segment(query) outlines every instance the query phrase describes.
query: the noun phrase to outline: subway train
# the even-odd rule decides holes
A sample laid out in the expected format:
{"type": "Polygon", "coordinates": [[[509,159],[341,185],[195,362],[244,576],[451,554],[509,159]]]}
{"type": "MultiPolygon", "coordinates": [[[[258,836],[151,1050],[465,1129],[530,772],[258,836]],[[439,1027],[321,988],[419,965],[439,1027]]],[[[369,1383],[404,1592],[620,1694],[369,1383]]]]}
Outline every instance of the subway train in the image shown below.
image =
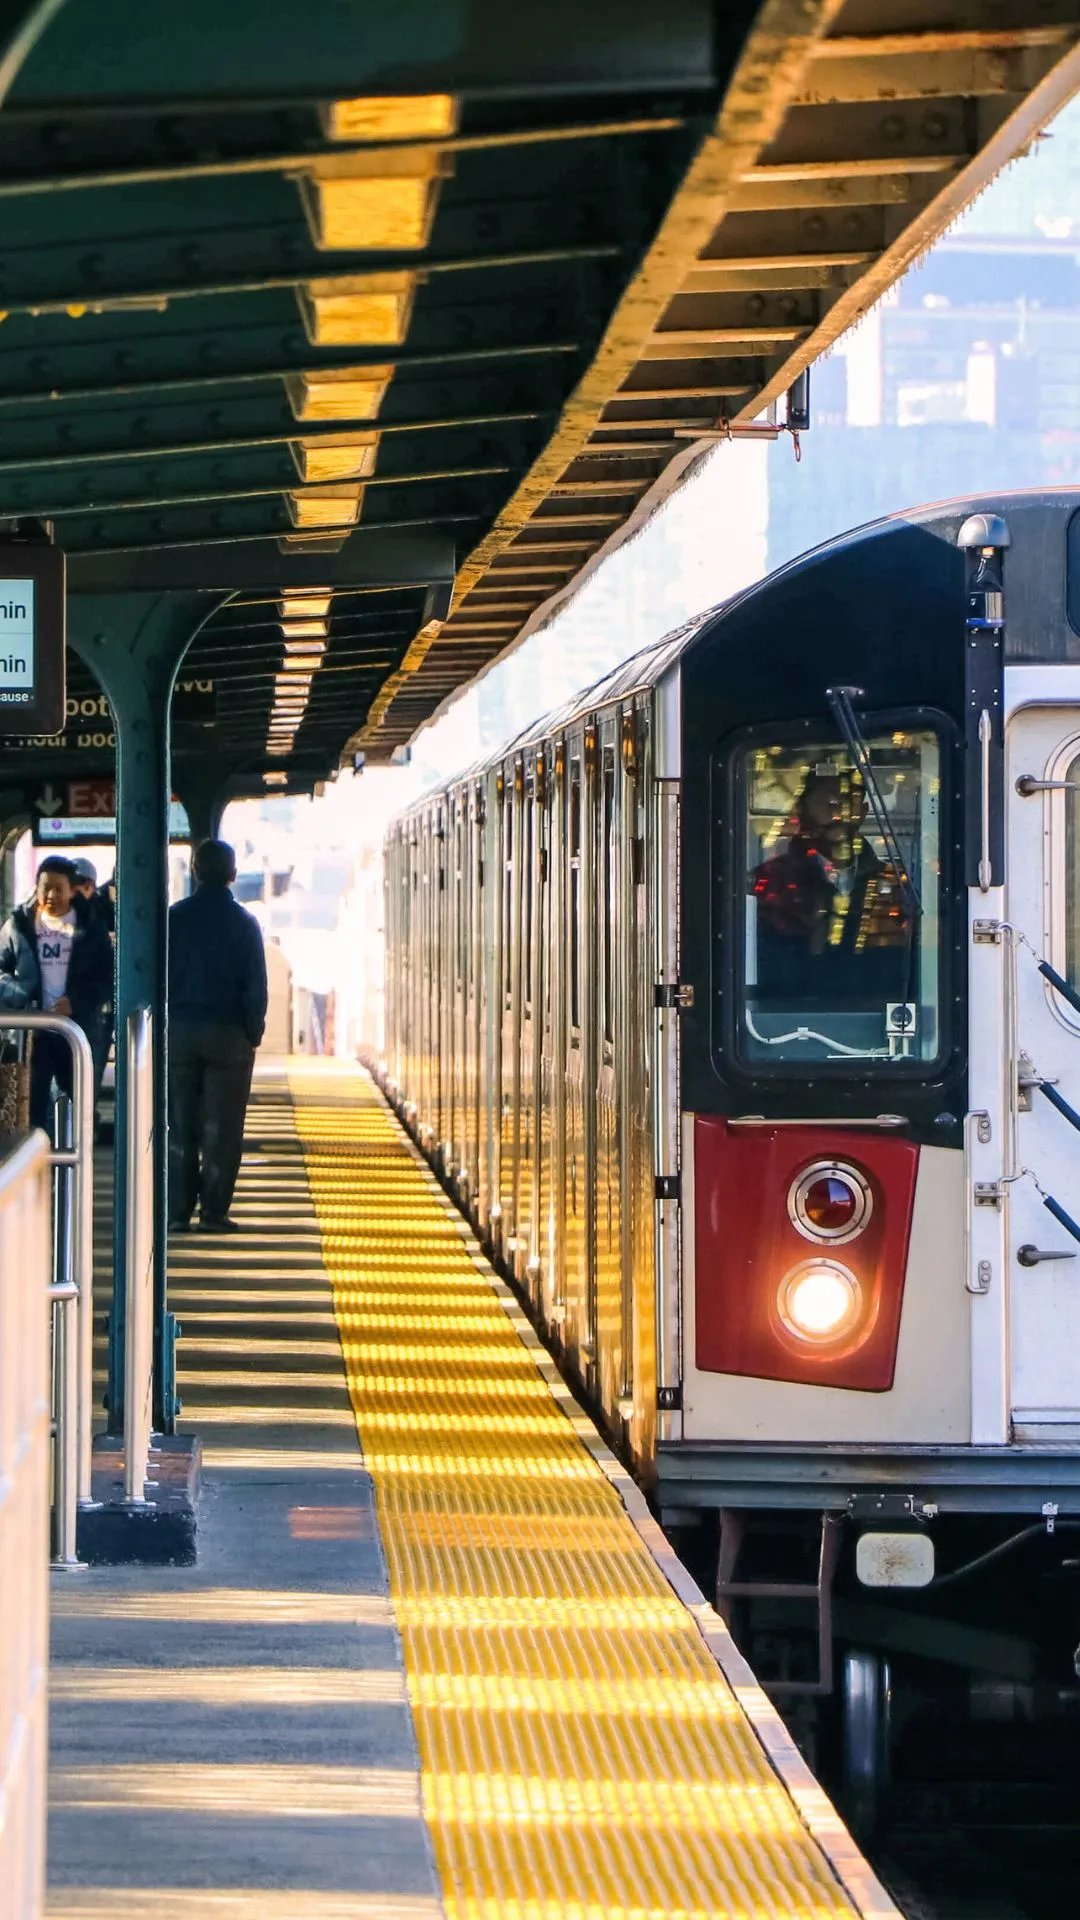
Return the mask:
{"type": "Polygon", "coordinates": [[[1076,1681],[1080,1488],[1080,489],[949,501],[886,519],[818,548],[654,646],[395,821],[386,844],[387,1005],[384,1089],[681,1540],[710,1540],[718,1603],[786,1713],[839,1691],[854,1731],[853,1766],[873,1773],[892,1660],[928,1661],[979,1688],[1076,1681]]]}

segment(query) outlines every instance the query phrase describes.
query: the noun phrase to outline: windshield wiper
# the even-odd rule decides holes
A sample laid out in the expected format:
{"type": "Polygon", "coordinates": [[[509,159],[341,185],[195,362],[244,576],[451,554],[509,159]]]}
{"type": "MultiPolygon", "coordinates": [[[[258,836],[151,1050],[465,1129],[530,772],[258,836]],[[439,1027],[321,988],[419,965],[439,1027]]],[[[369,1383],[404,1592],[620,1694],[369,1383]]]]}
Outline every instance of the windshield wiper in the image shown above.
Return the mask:
{"type": "Polygon", "coordinates": [[[856,769],[860,774],[874,820],[885,846],[887,856],[894,868],[905,904],[921,917],[922,911],[921,902],[904,860],[888,809],[871,763],[869,745],[861,730],[853,705],[853,698],[861,696],[863,689],[852,686],[837,686],[826,689],[826,698],[838,728],[850,752],[856,769]]]}

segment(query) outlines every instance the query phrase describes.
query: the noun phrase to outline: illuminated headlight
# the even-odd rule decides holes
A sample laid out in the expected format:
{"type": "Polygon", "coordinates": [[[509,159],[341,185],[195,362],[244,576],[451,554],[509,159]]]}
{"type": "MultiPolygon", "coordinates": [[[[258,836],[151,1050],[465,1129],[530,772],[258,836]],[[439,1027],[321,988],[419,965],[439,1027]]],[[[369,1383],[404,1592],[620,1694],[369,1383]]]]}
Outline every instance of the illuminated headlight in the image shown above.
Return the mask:
{"type": "Polygon", "coordinates": [[[862,1306],[862,1291],[855,1275],[838,1262],[822,1260],[802,1263],[784,1277],[778,1290],[777,1307],[782,1323],[799,1340],[811,1343],[830,1343],[849,1333],[858,1322],[862,1306]]]}
{"type": "Polygon", "coordinates": [[[823,1160],[806,1167],[793,1182],[788,1195],[789,1218],[804,1238],[840,1245],[856,1237],[868,1224],[873,1208],[873,1196],[865,1176],[850,1163],[823,1160]]]}

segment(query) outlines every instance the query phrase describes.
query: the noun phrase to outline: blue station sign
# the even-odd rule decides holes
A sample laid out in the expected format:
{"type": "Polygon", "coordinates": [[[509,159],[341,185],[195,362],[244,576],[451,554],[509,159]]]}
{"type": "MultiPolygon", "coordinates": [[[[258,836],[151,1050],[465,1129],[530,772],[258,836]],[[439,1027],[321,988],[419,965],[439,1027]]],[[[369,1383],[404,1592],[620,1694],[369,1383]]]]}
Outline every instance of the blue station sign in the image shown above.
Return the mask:
{"type": "Polygon", "coordinates": [[[63,552],[46,542],[0,540],[0,734],[53,733],[63,725],[65,713],[65,558],[63,552]]]}

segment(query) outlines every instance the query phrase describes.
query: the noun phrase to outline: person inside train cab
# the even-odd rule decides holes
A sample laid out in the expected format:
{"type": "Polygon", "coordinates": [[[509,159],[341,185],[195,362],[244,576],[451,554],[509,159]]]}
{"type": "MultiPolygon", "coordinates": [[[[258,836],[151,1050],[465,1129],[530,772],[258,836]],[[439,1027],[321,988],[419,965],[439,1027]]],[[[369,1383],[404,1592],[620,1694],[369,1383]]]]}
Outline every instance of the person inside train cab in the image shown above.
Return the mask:
{"type": "Polygon", "coordinates": [[[831,767],[809,773],[792,809],[779,851],[755,868],[750,879],[757,920],[757,987],[767,997],[787,995],[864,996],[889,991],[889,977],[896,969],[871,957],[908,948],[912,923],[894,867],[878,858],[863,831],[868,802],[860,779],[845,769],[831,767]]]}
{"type": "MultiPolygon", "coordinates": [[[[45,858],[38,869],[34,896],[14,911],[0,932],[0,1020],[4,1011],[42,1011],[75,1019],[94,1049],[98,1046],[102,1009],[112,993],[113,949],[104,927],[76,889],[76,872],[70,860],[53,854],[45,858]]],[[[53,1088],[69,1096],[73,1088],[72,1050],[62,1036],[39,1030],[35,1035],[31,1055],[30,1124],[47,1129],[53,1088]]]]}
{"type": "Polygon", "coordinates": [[[228,1215],[243,1152],[243,1133],[255,1054],[264,1032],[268,999],[266,965],[261,931],[255,919],[233,897],[230,888],[237,874],[233,849],[220,840],[204,840],[195,851],[192,864],[194,892],[169,908],[169,984],[169,1226],[172,1231],[187,1231],[197,1204],[203,1230],[234,1233],[240,1229],[228,1215]]]}

